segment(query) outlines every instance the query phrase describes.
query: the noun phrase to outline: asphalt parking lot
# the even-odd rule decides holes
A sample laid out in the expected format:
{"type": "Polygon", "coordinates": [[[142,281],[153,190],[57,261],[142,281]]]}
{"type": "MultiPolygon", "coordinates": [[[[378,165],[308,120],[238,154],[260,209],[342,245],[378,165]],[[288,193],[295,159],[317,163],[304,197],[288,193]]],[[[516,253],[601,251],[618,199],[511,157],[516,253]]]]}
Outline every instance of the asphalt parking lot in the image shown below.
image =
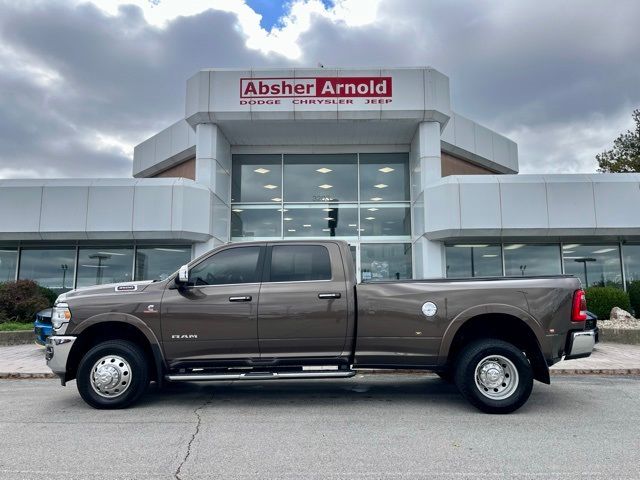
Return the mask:
{"type": "Polygon", "coordinates": [[[0,478],[256,478],[559,478],[640,478],[640,377],[574,376],[554,378],[551,387],[537,383],[530,401],[520,411],[504,417],[478,413],[457,394],[456,389],[433,376],[405,375],[360,375],[348,380],[290,381],[181,384],[159,391],[152,388],[136,408],[118,411],[96,411],[82,403],[73,382],[63,389],[56,380],[0,380],[0,478]]]}

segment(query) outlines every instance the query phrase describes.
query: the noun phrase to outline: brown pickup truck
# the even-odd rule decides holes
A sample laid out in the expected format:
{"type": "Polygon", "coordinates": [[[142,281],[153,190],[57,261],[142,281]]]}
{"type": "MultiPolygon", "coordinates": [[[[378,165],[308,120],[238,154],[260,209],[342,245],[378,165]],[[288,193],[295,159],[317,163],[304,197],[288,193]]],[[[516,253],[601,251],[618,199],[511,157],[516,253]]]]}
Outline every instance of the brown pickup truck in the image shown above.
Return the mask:
{"type": "Polygon", "coordinates": [[[81,397],[95,408],[121,408],[133,404],[145,391],[150,382],[287,379],[352,377],[358,369],[417,369],[434,371],[447,381],[453,381],[471,403],[487,413],[511,413],[528,401],[534,380],[550,383],[549,366],[562,359],[589,356],[594,346],[594,331],[585,330],[586,304],[579,280],[571,276],[384,281],[358,284],[348,243],[335,240],[238,243],[221,246],[184,266],[167,280],[104,285],[73,290],[59,297],[53,312],[54,336],[49,338],[46,354],[48,365],[61,378],[62,384],[75,378],[81,397]]]}

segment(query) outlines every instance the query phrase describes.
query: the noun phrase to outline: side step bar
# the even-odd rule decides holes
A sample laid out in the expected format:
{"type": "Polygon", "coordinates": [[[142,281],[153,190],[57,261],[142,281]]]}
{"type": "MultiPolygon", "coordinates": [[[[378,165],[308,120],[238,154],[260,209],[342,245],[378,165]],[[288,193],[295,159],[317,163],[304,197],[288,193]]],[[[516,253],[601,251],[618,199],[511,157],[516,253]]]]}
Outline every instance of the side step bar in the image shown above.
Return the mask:
{"type": "Polygon", "coordinates": [[[172,382],[181,381],[214,381],[237,380],[260,380],[283,379],[300,379],[304,378],[308,379],[319,378],[347,378],[355,376],[357,372],[353,370],[346,370],[344,371],[312,371],[290,372],[251,372],[239,373],[217,374],[180,374],[166,375],[165,379],[172,382]]]}

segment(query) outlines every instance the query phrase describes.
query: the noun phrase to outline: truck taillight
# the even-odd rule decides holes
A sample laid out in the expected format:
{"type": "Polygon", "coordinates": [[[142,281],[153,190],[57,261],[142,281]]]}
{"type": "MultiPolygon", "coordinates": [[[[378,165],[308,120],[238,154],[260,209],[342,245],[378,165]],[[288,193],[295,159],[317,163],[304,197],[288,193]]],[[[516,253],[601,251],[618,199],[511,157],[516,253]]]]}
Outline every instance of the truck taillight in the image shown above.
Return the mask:
{"type": "Polygon", "coordinates": [[[586,296],[584,290],[581,289],[574,292],[572,306],[572,322],[582,322],[586,321],[587,317],[587,311],[586,296]]]}

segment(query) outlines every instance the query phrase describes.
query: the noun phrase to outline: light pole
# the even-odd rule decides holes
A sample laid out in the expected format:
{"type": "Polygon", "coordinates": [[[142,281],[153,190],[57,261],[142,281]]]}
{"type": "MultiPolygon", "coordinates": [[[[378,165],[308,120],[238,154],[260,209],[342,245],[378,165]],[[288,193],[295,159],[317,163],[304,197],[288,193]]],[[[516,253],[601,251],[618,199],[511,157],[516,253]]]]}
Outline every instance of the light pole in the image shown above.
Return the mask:
{"type": "Polygon", "coordinates": [[[111,255],[100,253],[96,253],[98,254],[89,255],[90,260],[91,259],[97,259],[98,261],[98,267],[97,265],[98,271],[96,277],[96,284],[99,285],[102,283],[103,272],[102,269],[103,269],[102,262],[103,260],[107,260],[111,258],[111,255]]]}
{"type": "Polygon", "coordinates": [[[588,289],[589,283],[588,285],[587,266],[587,262],[594,262],[598,261],[594,258],[590,257],[581,257],[583,258],[578,258],[573,260],[578,263],[582,263],[584,268],[585,285],[588,289]]]}
{"type": "Polygon", "coordinates": [[[61,268],[63,272],[62,281],[62,287],[63,291],[65,289],[66,273],[68,269],[68,265],[66,264],[61,264],[61,268]]]}

